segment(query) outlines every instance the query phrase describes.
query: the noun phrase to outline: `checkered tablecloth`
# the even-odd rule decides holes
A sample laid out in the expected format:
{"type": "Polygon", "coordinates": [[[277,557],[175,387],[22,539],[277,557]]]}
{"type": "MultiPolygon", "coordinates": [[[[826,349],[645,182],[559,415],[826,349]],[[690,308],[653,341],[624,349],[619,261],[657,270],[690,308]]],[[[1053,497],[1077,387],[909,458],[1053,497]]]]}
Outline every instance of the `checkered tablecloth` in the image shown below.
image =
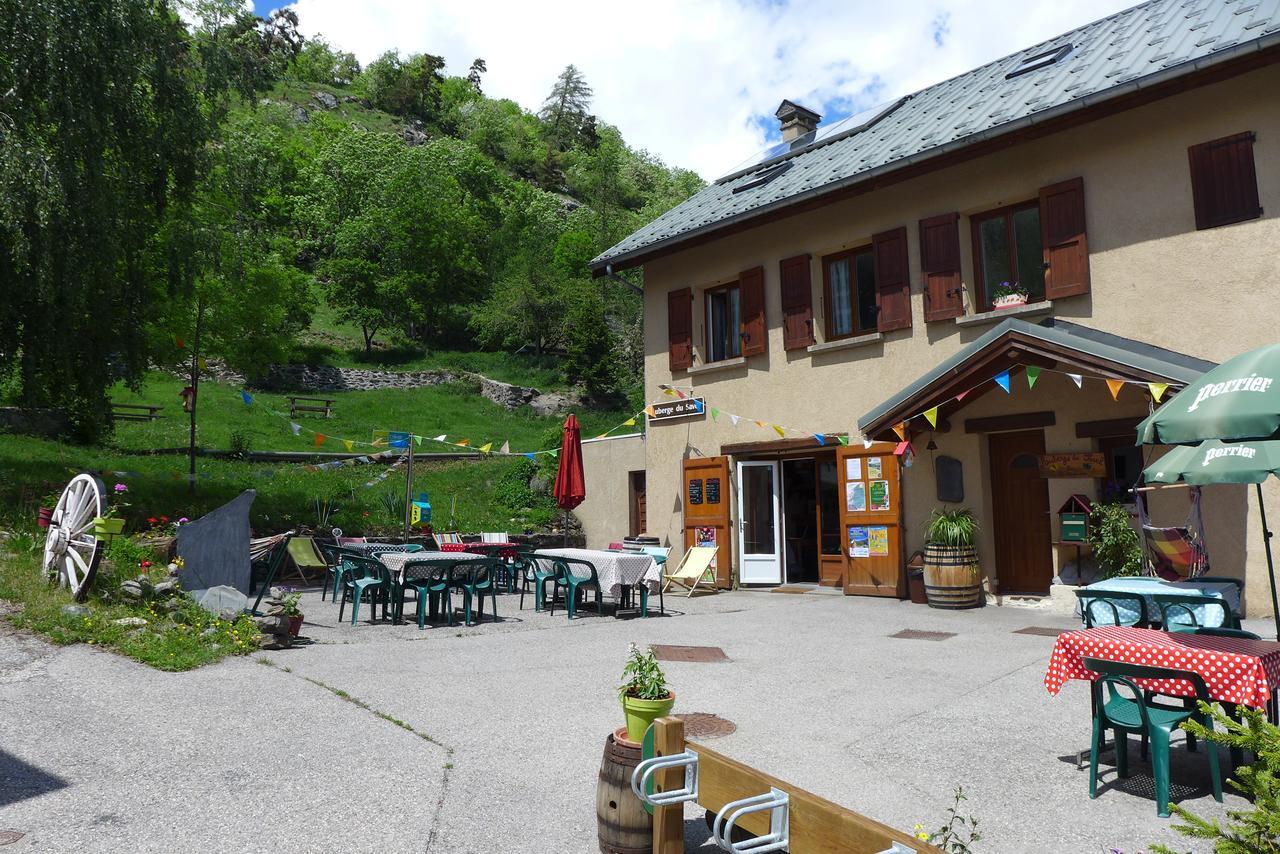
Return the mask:
{"type": "MultiPolygon", "coordinates": [[[[1065,682],[1073,679],[1094,680],[1099,675],[1085,669],[1082,659],[1086,657],[1190,671],[1202,676],[1212,699],[1263,709],[1280,681],[1280,643],[1242,638],[1176,633],[1141,628],[1105,626],[1085,630],[1066,632],[1058,636],[1044,680],[1045,687],[1052,694],[1057,694],[1065,682]]],[[[1193,686],[1186,680],[1158,680],[1140,679],[1135,681],[1144,688],[1170,696],[1196,696],[1193,686]]]]}
{"type": "Polygon", "coordinates": [[[642,583],[648,587],[651,593],[658,593],[661,582],[661,571],[651,555],[571,548],[556,549],[540,549],[534,554],[535,559],[548,558],[542,562],[549,569],[551,565],[549,558],[561,557],[578,559],[588,561],[595,567],[603,594],[615,598],[620,597],[623,586],[636,586],[642,583]]]}
{"type": "Polygon", "coordinates": [[[403,585],[405,581],[420,577],[424,574],[412,569],[406,569],[407,564],[414,561],[449,560],[462,561],[478,559],[484,559],[483,555],[461,552],[427,551],[417,552],[389,552],[377,555],[378,559],[396,576],[397,583],[403,585]]]}
{"type": "MultiPolygon", "coordinates": [[[[1240,612],[1239,589],[1234,583],[1195,580],[1172,582],[1150,577],[1118,577],[1088,584],[1084,589],[1090,591],[1135,593],[1144,597],[1148,620],[1159,623],[1162,614],[1156,598],[1161,594],[1210,596],[1224,601],[1233,614],[1240,612]]],[[[1217,627],[1224,623],[1221,608],[1191,605],[1197,624],[1202,626],[1217,627]]],[[[1137,607],[1131,607],[1123,600],[1112,600],[1122,620],[1132,622],[1137,618],[1137,607]]],[[[1114,616],[1107,605],[1095,604],[1092,611],[1096,622],[1112,621],[1114,616]]],[[[1185,611],[1180,607],[1169,614],[1172,622],[1187,622],[1185,611]]],[[[1077,612],[1082,607],[1078,601],[1077,612]]]]}

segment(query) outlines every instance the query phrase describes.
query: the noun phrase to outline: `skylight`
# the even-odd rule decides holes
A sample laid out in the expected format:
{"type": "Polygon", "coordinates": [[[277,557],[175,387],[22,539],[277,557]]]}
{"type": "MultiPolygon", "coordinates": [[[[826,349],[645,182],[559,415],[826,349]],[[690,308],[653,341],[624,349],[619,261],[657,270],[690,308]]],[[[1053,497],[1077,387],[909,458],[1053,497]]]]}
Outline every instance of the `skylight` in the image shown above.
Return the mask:
{"type": "Polygon", "coordinates": [[[763,186],[791,169],[794,165],[794,161],[787,161],[758,173],[755,177],[732,190],[732,194],[736,194],[763,186]]]}
{"type": "Polygon", "coordinates": [[[1017,66],[1005,75],[1006,79],[1010,79],[1056,63],[1070,54],[1073,48],[1070,43],[1052,48],[1046,51],[1023,58],[1017,66]]]}

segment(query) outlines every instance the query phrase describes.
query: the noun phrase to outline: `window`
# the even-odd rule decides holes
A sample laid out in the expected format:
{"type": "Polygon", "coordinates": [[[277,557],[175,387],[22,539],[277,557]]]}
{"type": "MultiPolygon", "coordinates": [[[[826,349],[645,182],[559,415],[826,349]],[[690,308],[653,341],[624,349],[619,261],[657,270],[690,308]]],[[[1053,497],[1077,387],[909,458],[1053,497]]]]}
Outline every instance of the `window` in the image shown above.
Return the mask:
{"type": "Polygon", "coordinates": [[[1262,212],[1259,201],[1253,151],[1254,133],[1247,132],[1192,146],[1188,149],[1196,224],[1198,230],[1259,218],[1262,212]]]}
{"type": "Polygon", "coordinates": [[[1023,58],[1015,68],[1006,74],[1006,80],[1056,63],[1071,53],[1073,45],[1063,45],[1023,58]]]}
{"type": "Polygon", "coordinates": [[[706,314],[706,362],[714,362],[742,356],[741,327],[740,292],[737,282],[709,290],[705,292],[706,314]]]}
{"type": "Polygon", "coordinates": [[[1135,444],[1136,434],[1120,437],[1107,437],[1098,439],[1098,447],[1106,461],[1107,489],[1114,489],[1127,501],[1133,500],[1133,489],[1137,484],[1144,467],[1143,460],[1142,447],[1135,444]]]}
{"type": "Polygon", "coordinates": [[[975,271],[980,293],[980,301],[984,310],[991,310],[996,288],[1003,283],[1018,283],[1027,291],[1029,303],[1045,299],[1044,255],[1041,238],[1040,209],[1037,200],[976,215],[971,218],[974,247],[975,271]]]}
{"type": "Polygon", "coordinates": [[[877,331],[877,292],[875,262],[872,247],[869,246],[844,252],[824,258],[826,340],[830,341],[877,331]]]}

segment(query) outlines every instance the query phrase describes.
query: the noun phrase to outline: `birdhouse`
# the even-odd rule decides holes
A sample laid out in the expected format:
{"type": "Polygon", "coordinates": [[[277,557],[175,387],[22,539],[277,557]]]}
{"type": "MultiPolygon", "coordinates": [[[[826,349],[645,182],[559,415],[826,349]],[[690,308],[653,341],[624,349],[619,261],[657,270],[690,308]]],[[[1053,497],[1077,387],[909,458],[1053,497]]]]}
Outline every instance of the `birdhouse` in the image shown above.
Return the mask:
{"type": "Polygon", "coordinates": [[[1060,520],[1061,540],[1065,542],[1083,542],[1087,540],[1089,532],[1089,521],[1092,509],[1089,499],[1081,494],[1072,494],[1059,509],[1058,513],[1060,520]]]}
{"type": "Polygon", "coordinates": [[[410,514],[410,522],[414,525],[429,525],[432,515],[432,510],[427,493],[423,492],[415,499],[412,502],[410,514]]]}

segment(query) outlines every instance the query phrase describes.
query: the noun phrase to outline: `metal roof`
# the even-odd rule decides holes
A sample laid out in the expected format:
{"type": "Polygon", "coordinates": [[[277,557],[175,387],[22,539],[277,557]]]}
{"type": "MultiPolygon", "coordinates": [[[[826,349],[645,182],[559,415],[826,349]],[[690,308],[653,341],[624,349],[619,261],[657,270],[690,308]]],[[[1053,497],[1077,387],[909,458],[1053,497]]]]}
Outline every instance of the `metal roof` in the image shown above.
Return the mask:
{"type": "Polygon", "coordinates": [[[632,264],[640,256],[708,232],[853,185],[891,171],[1247,54],[1280,44],[1280,0],[1151,0],[909,95],[879,121],[860,124],[848,131],[823,137],[820,128],[814,142],[766,159],[756,169],[730,174],[649,223],[594,259],[592,269],[632,264]],[[735,189],[785,160],[793,167],[752,189],[735,193],[735,189]],[[1029,60],[1070,44],[1071,50],[1043,68],[1029,60]]]}
{"type": "Polygon", "coordinates": [[[1162,379],[1180,387],[1196,379],[1205,372],[1215,367],[1216,363],[1055,318],[1036,324],[1010,317],[1001,322],[982,336],[959,350],[860,418],[857,426],[869,435],[878,429],[874,425],[890,417],[897,420],[903,414],[897,411],[937,386],[941,387],[967,363],[989,350],[1005,350],[1003,339],[1013,333],[1118,366],[1123,366],[1138,374],[1162,379]]]}

